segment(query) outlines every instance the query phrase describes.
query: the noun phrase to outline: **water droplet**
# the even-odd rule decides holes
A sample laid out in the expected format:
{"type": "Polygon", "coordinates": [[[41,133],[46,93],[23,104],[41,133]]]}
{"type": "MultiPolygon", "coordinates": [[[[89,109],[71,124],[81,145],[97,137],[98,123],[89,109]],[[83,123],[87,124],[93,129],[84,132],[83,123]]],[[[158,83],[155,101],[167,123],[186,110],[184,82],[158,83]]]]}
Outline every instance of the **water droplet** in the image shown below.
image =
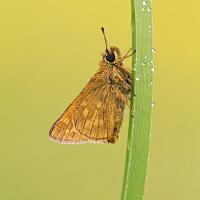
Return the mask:
{"type": "Polygon", "coordinates": [[[149,32],[153,31],[152,30],[152,26],[150,25],[147,27],[149,28],[149,32]]]}
{"type": "Polygon", "coordinates": [[[139,81],[141,79],[137,77],[136,76],[136,81],[139,81]]]}
{"type": "Polygon", "coordinates": [[[155,62],[152,60],[149,62],[152,64],[155,62]]]}
{"type": "Polygon", "coordinates": [[[147,1],[145,0],[143,2],[143,6],[146,6],[147,5],[147,1]]]}
{"type": "Polygon", "coordinates": [[[147,10],[149,12],[153,11],[152,10],[151,6],[149,6],[147,10]]]}
{"type": "Polygon", "coordinates": [[[154,68],[151,68],[151,71],[154,72],[154,68]]]}
{"type": "Polygon", "coordinates": [[[154,48],[152,48],[152,53],[155,53],[156,51],[156,49],[154,48]]]}
{"type": "Polygon", "coordinates": [[[155,106],[155,102],[152,102],[151,106],[154,107],[155,106]]]}
{"type": "Polygon", "coordinates": [[[147,56],[145,54],[144,58],[147,59],[147,56]]]}
{"type": "Polygon", "coordinates": [[[142,62],[142,66],[145,66],[147,64],[144,62],[142,62]]]}

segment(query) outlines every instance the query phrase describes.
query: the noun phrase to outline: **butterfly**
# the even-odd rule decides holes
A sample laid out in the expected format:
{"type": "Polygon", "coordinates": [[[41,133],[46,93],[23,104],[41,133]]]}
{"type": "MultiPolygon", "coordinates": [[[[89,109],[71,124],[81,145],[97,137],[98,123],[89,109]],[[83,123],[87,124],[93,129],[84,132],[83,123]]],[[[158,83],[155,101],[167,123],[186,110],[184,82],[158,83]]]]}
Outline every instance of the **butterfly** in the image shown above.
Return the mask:
{"type": "Polygon", "coordinates": [[[124,66],[123,61],[134,54],[136,52],[130,53],[132,48],[123,56],[122,56],[119,48],[115,46],[108,47],[108,42],[103,26],[101,29],[104,37],[105,45],[105,52],[102,56],[97,73],[91,78],[82,91],[72,103],[67,108],[59,118],[53,124],[49,132],[49,138],[56,142],[73,144],[96,143],[115,143],[118,138],[120,128],[123,120],[123,116],[125,105],[129,106],[132,86],[132,73],[128,68],[124,66]]]}

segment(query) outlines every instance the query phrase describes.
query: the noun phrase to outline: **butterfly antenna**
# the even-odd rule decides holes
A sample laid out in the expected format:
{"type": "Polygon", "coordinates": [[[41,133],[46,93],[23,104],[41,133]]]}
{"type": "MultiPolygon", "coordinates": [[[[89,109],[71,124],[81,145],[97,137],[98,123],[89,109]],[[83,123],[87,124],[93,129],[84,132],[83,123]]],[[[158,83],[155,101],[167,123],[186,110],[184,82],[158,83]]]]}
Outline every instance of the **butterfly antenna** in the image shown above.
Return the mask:
{"type": "Polygon", "coordinates": [[[106,49],[106,51],[109,55],[108,47],[108,43],[107,38],[105,34],[104,28],[102,26],[101,28],[104,38],[106,49]]]}

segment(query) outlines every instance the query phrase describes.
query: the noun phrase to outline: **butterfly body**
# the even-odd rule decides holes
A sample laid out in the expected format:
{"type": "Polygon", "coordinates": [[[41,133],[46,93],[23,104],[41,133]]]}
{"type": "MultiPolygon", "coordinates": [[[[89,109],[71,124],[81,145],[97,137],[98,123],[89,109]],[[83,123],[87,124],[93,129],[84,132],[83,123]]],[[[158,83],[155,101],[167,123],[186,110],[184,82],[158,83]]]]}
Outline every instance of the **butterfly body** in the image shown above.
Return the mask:
{"type": "Polygon", "coordinates": [[[102,59],[99,64],[99,69],[95,75],[90,80],[79,95],[77,97],[68,107],[53,125],[49,132],[50,139],[60,143],[76,143],[80,144],[85,143],[115,143],[118,138],[119,131],[123,120],[123,116],[125,105],[129,103],[132,85],[131,72],[124,66],[123,61],[127,56],[121,57],[120,50],[116,47],[112,47],[108,50],[106,47],[106,53],[102,55],[102,59]]]}

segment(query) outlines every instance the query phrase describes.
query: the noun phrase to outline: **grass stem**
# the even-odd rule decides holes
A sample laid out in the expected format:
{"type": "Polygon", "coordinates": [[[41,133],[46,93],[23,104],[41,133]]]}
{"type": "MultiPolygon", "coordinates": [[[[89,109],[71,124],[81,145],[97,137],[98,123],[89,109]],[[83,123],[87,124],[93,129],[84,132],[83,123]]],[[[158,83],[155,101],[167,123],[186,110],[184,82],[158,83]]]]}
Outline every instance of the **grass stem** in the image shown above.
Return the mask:
{"type": "Polygon", "coordinates": [[[150,135],[151,127],[151,116],[153,103],[152,102],[152,96],[153,70],[154,72],[153,63],[152,34],[152,23],[151,0],[131,0],[132,16],[132,45],[133,49],[136,49],[136,53],[133,57],[132,64],[133,78],[133,82],[131,102],[131,108],[134,114],[133,118],[130,114],[128,137],[125,167],[123,186],[122,191],[121,200],[142,200],[144,197],[144,193],[145,185],[147,174],[147,168],[149,152],[150,135]],[[132,95],[135,94],[136,96],[132,95]]]}

